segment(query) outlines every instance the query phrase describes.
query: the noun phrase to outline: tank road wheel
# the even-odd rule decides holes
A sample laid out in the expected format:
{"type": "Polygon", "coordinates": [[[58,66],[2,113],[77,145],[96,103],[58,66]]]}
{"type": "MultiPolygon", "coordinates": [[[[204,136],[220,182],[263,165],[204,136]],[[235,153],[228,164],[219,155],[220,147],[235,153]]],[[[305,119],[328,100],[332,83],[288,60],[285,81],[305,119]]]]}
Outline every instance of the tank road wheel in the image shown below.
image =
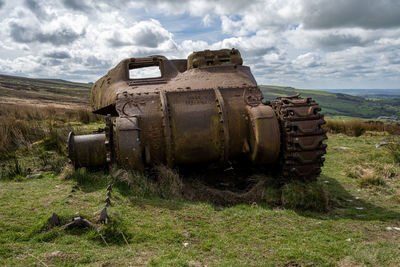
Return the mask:
{"type": "Polygon", "coordinates": [[[281,97],[269,102],[274,110],[278,118],[281,130],[281,147],[280,160],[281,174],[283,182],[292,180],[311,181],[316,180],[320,173],[324,160],[323,156],[326,152],[327,145],[323,144],[323,140],[327,139],[326,130],[322,126],[325,122],[323,115],[319,113],[321,109],[315,101],[310,98],[302,98],[297,95],[289,97],[281,97]]]}

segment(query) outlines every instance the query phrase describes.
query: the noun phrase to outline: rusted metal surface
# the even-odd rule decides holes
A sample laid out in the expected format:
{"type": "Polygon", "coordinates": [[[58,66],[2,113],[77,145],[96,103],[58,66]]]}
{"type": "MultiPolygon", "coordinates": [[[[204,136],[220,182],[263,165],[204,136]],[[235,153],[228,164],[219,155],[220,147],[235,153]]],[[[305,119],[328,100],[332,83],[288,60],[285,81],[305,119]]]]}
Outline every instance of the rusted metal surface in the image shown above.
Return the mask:
{"type": "Polygon", "coordinates": [[[264,165],[281,162],[285,178],[296,175],[302,179],[307,175],[314,177],[319,174],[325,149],[321,142],[326,138],[325,133],[320,127],[324,121],[317,104],[309,98],[302,99],[297,96],[279,99],[268,105],[261,104],[262,94],[249,68],[244,65],[238,49],[213,51],[207,50],[191,54],[188,59],[170,60],[162,56],[153,56],[142,58],[125,59],[92,86],[91,103],[94,112],[102,115],[110,114],[114,116],[114,128],[109,117],[102,143],[96,138],[98,147],[94,153],[105,153],[99,159],[84,160],[88,155],[87,151],[77,152],[78,140],[83,147],[91,148],[95,142],[88,137],[81,138],[73,137],[71,159],[81,165],[104,162],[116,162],[124,167],[132,169],[142,169],[147,165],[161,162],[170,166],[199,163],[218,162],[222,165],[228,165],[231,160],[245,156],[255,164],[264,165]],[[162,76],[145,79],[130,79],[129,69],[158,66],[162,76]]]}
{"type": "Polygon", "coordinates": [[[275,113],[271,107],[263,105],[259,105],[255,107],[251,106],[247,107],[249,115],[250,121],[250,134],[249,138],[250,148],[250,158],[254,163],[259,164],[263,164],[276,162],[278,160],[280,149],[280,133],[278,121],[276,117],[275,113]]]}
{"type": "Polygon", "coordinates": [[[97,134],[83,135],[75,136],[73,132],[70,132],[68,139],[68,155],[74,164],[75,167],[98,167],[103,166],[107,164],[107,156],[105,143],[106,137],[104,133],[97,134]]]}

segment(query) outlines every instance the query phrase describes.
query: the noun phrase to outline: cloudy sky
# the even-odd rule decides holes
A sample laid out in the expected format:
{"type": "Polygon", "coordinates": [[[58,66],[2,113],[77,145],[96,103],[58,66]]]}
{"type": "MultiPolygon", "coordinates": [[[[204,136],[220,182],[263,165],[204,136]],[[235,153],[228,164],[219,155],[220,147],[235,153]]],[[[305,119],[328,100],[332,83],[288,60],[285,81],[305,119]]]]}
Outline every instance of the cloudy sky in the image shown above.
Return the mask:
{"type": "Polygon", "coordinates": [[[185,58],[190,52],[206,49],[237,48],[241,51],[245,64],[250,66],[259,84],[281,85],[302,88],[400,88],[400,0],[244,0],[221,1],[213,0],[149,0],[145,1],[113,0],[0,0],[0,73],[36,77],[58,78],[86,82],[95,81],[123,58],[160,54],[172,58],[185,58]]]}

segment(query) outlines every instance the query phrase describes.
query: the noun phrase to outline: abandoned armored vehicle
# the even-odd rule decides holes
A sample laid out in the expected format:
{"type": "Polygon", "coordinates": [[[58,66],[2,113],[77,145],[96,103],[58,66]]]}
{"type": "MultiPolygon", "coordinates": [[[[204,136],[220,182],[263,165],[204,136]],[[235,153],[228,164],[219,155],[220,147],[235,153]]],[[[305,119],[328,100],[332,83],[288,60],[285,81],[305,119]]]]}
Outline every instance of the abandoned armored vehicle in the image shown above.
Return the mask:
{"type": "Polygon", "coordinates": [[[91,90],[91,108],[94,113],[106,115],[106,126],[103,132],[94,134],[76,136],[71,132],[68,138],[68,148],[69,156],[75,167],[97,167],[113,163],[125,168],[139,170],[151,165],[161,163],[171,167],[184,165],[219,162],[223,166],[229,166],[230,162],[239,159],[246,159],[249,163],[260,166],[279,166],[280,174],[276,179],[289,180],[297,179],[308,181],[316,179],[320,173],[326,148],[322,141],[326,139],[325,130],[321,126],[325,123],[318,104],[310,98],[302,98],[298,96],[281,97],[266,103],[262,102],[263,96],[248,66],[242,65],[243,61],[238,50],[223,49],[214,51],[207,50],[193,53],[186,59],[168,59],[163,56],[154,56],[126,59],[122,61],[94,84],[91,90]],[[143,78],[130,77],[132,70],[151,67],[159,69],[159,77],[143,78]]]}

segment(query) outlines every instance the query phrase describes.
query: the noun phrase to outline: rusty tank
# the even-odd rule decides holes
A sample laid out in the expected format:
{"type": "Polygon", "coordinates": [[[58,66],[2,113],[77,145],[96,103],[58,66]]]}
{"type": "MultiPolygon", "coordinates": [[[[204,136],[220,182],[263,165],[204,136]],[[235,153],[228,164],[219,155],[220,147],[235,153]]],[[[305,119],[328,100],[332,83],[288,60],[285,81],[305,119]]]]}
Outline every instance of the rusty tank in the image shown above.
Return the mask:
{"type": "Polygon", "coordinates": [[[100,167],[115,163],[124,168],[138,170],[154,164],[165,164],[171,167],[195,164],[219,163],[223,167],[227,167],[235,160],[245,161],[251,165],[278,167],[280,171],[279,180],[315,180],[320,174],[327,146],[322,142],[326,139],[326,130],[321,127],[325,122],[317,103],[310,98],[302,98],[298,95],[278,98],[268,102],[262,102],[263,96],[248,66],[244,66],[240,52],[235,49],[223,49],[214,51],[207,50],[193,53],[186,59],[168,59],[160,55],[126,59],[122,61],[94,84],[91,90],[91,108],[94,113],[106,115],[106,126],[102,132],[88,135],[75,135],[72,131],[68,138],[68,154],[75,167],[100,167]],[[158,68],[159,76],[147,78],[132,77],[131,71],[148,67],[158,68]]]}

